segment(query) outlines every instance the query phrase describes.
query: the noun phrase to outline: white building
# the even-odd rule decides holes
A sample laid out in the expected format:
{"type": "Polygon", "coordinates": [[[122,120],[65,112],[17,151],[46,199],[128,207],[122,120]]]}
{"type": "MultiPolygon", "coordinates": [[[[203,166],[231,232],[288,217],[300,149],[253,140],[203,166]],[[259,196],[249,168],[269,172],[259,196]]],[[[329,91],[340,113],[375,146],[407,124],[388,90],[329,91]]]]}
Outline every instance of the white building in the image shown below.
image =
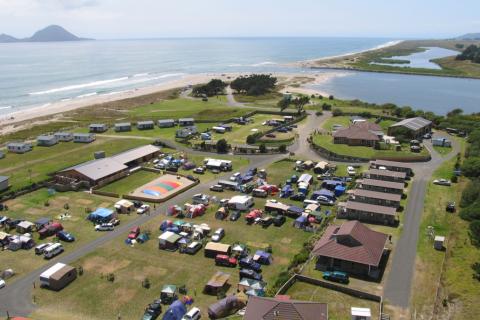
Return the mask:
{"type": "Polygon", "coordinates": [[[244,210],[249,210],[254,204],[254,202],[253,197],[245,195],[239,195],[231,198],[228,202],[228,206],[230,209],[239,210],[246,211],[244,210]]]}

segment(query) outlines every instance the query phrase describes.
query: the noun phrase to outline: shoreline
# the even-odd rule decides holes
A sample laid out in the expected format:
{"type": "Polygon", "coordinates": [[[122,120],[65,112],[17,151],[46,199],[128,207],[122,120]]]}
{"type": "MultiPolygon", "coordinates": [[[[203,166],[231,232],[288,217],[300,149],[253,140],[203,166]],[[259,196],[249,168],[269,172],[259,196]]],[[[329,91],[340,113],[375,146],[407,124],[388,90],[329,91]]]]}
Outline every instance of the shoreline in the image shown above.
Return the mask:
{"type": "MultiPolygon", "coordinates": [[[[244,75],[251,74],[251,72],[243,73],[215,73],[193,74],[183,76],[179,79],[169,81],[156,85],[133,89],[107,95],[97,95],[76,100],[62,101],[52,103],[17,111],[0,116],[0,134],[9,134],[27,128],[32,125],[59,120],[60,117],[69,112],[79,109],[129,99],[133,99],[174,89],[178,89],[207,82],[214,78],[220,79],[224,81],[229,81],[239,76],[244,75]]],[[[271,74],[279,78],[279,82],[286,81],[287,83],[282,91],[287,91],[308,94],[320,94],[324,95],[327,93],[305,87],[306,83],[294,88],[288,81],[297,78],[312,78],[307,84],[318,84],[328,81],[334,77],[340,76],[339,72],[333,72],[325,74],[288,73],[282,72],[271,74]]]]}

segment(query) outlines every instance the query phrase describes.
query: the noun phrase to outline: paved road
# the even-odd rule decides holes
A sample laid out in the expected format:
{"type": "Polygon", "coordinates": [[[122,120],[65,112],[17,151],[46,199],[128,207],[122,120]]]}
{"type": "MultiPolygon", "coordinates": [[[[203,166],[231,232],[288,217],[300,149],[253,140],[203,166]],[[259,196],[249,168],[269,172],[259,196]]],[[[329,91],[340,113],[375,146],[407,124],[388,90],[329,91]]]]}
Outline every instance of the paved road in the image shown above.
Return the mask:
{"type": "Polygon", "coordinates": [[[441,157],[432,147],[431,143],[426,143],[426,146],[429,150],[432,156],[432,160],[428,163],[414,164],[415,177],[414,177],[407,206],[404,212],[404,220],[402,234],[396,245],[392,262],[392,266],[387,278],[384,291],[384,298],[391,304],[405,309],[409,307],[410,303],[410,298],[414,276],[416,252],[419,233],[423,230],[419,230],[424,207],[424,200],[426,192],[427,184],[431,180],[433,172],[444,162],[455,156],[460,150],[459,144],[454,143],[452,152],[446,157],[441,157]]]}

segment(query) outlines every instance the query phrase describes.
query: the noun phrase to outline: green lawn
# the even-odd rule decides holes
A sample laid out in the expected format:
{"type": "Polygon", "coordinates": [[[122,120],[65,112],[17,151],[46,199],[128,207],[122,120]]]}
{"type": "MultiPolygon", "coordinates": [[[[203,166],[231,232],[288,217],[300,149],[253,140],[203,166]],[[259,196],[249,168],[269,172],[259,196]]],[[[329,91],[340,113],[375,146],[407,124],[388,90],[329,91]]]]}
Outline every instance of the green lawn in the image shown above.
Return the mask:
{"type": "Polygon", "coordinates": [[[136,147],[150,143],[150,140],[124,139],[111,139],[98,137],[95,142],[88,144],[81,144],[70,142],[60,143],[51,147],[34,147],[33,151],[23,154],[16,154],[8,153],[4,159],[0,160],[0,174],[5,175],[10,177],[11,190],[16,190],[32,183],[47,179],[49,175],[65,168],[93,159],[93,155],[95,151],[105,151],[108,156],[136,147]]]}
{"type": "Polygon", "coordinates": [[[313,135],[313,142],[318,145],[330,151],[340,155],[361,157],[362,158],[373,159],[381,157],[396,158],[408,157],[409,158],[422,157],[428,155],[428,150],[424,147],[420,153],[413,153],[409,151],[409,146],[405,145],[402,145],[402,151],[388,150],[377,150],[371,147],[357,146],[351,146],[344,144],[333,144],[333,137],[330,135],[321,134],[313,135]]]}
{"type": "Polygon", "coordinates": [[[124,178],[119,180],[118,180],[101,188],[100,191],[116,193],[116,194],[123,195],[129,194],[139,187],[159,177],[160,175],[156,173],[150,171],[144,170],[140,170],[124,178]]]}
{"type": "MultiPolygon", "coordinates": [[[[323,128],[328,131],[332,131],[334,125],[340,125],[344,128],[346,128],[353,124],[351,122],[349,116],[335,116],[337,117],[332,117],[324,121],[323,128]]],[[[396,121],[388,120],[383,120],[378,123],[383,130],[387,131],[388,127],[394,123],[396,121]]],[[[370,118],[372,119],[368,119],[368,121],[373,122],[375,122],[376,118],[370,118]]]]}
{"type": "Polygon", "coordinates": [[[313,110],[317,111],[322,110],[322,104],[328,104],[332,106],[332,110],[335,109],[339,109],[345,113],[358,113],[367,112],[373,115],[389,115],[389,111],[381,106],[370,104],[357,100],[343,100],[335,98],[331,100],[325,97],[321,99],[317,98],[312,99],[313,104],[306,106],[306,110],[313,110]]]}
{"type": "MultiPolygon", "coordinates": [[[[90,194],[82,192],[74,192],[58,193],[50,195],[46,189],[41,189],[31,193],[6,202],[10,209],[4,214],[13,219],[24,219],[33,222],[40,218],[46,217],[61,222],[65,230],[72,233],[76,237],[76,241],[71,243],[63,243],[66,252],[62,254],[67,254],[102,235],[102,233],[95,232],[91,223],[85,220],[87,214],[85,210],[87,207],[93,210],[99,207],[103,207],[112,208],[114,199],[90,194]],[[70,216],[68,219],[60,220],[60,215],[68,212],[70,216]],[[68,210],[64,207],[68,204],[68,210]],[[44,205],[48,202],[48,206],[44,205]]],[[[14,281],[22,277],[26,274],[43,265],[47,262],[42,256],[36,256],[32,250],[21,250],[13,252],[5,249],[0,255],[0,263],[1,269],[12,268],[17,275],[6,283],[14,281]]],[[[53,236],[44,240],[39,240],[38,233],[34,232],[33,237],[37,244],[44,242],[50,242],[54,240],[53,236]]],[[[119,218],[123,221],[129,220],[134,217],[123,215],[119,218]]],[[[12,230],[8,232],[15,235],[15,230],[12,230]]]]}
{"type": "Polygon", "coordinates": [[[452,149],[453,148],[449,147],[433,146],[433,147],[440,155],[445,156],[449,154],[452,150],[452,149]]]}

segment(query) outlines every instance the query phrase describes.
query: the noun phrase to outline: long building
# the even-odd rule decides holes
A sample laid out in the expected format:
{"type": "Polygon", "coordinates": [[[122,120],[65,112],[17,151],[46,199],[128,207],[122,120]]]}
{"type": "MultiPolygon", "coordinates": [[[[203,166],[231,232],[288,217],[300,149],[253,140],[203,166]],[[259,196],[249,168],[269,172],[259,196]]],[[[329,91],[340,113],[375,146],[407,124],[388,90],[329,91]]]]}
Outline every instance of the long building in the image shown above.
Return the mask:
{"type": "Polygon", "coordinates": [[[374,223],[377,224],[392,225],[396,224],[397,220],[397,212],[396,208],[353,201],[350,200],[345,203],[338,203],[339,210],[337,212],[337,217],[352,220],[358,220],[364,222],[374,223]]]}
{"type": "Polygon", "coordinates": [[[90,161],[59,171],[56,175],[57,182],[64,181],[81,181],[85,182],[91,187],[104,185],[119,179],[127,175],[130,168],[137,166],[156,157],[160,152],[160,148],[152,145],[146,145],[126,151],[110,157],[90,161]]]}
{"type": "Polygon", "coordinates": [[[358,202],[368,203],[371,204],[384,206],[397,208],[400,206],[401,196],[400,194],[389,193],[379,192],[361,189],[354,189],[350,194],[350,200],[358,202]]]}
{"type": "Polygon", "coordinates": [[[406,172],[375,169],[369,169],[368,171],[364,173],[364,177],[370,179],[381,180],[395,182],[400,182],[400,183],[404,182],[407,176],[406,172]]]}
{"type": "Polygon", "coordinates": [[[364,178],[366,179],[357,180],[357,187],[360,189],[387,193],[402,194],[406,185],[404,183],[381,180],[370,179],[364,178]]]}

